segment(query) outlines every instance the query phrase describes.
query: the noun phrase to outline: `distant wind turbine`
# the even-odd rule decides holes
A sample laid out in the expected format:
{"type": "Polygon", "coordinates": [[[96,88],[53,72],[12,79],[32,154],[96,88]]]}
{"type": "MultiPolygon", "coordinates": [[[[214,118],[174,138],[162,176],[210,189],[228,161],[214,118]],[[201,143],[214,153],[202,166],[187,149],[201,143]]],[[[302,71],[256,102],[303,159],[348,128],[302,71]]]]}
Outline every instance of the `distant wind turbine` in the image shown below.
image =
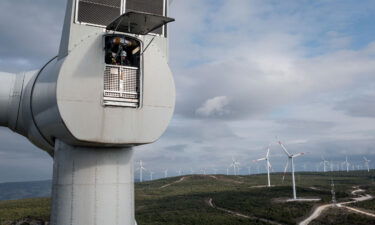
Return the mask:
{"type": "Polygon", "coordinates": [[[164,172],[164,178],[167,178],[168,176],[168,169],[165,169],[164,172]]]}
{"type": "Polygon", "coordinates": [[[234,174],[236,177],[237,173],[237,169],[239,173],[239,167],[240,163],[236,160],[234,159],[236,158],[232,157],[232,164],[231,162],[230,167],[233,167],[234,174]]]}
{"type": "Polygon", "coordinates": [[[346,166],[346,171],[349,172],[349,166],[348,157],[346,156],[345,164],[346,166]]]}
{"type": "Polygon", "coordinates": [[[363,157],[365,166],[366,167],[368,172],[370,172],[370,169],[369,164],[371,160],[369,160],[365,157],[363,157]]]}
{"type": "Polygon", "coordinates": [[[139,170],[140,174],[140,182],[143,182],[143,171],[146,171],[146,169],[144,168],[142,160],[140,160],[138,169],[136,170],[139,170]]]}
{"type": "Polygon", "coordinates": [[[280,145],[287,156],[288,158],[286,169],[288,166],[290,161],[291,167],[292,176],[293,194],[293,199],[296,200],[297,198],[296,191],[295,176],[294,159],[295,158],[304,155],[305,153],[290,154],[285,147],[281,142],[282,141],[278,141],[279,145],[280,145]]]}
{"type": "Polygon", "coordinates": [[[251,175],[251,167],[249,165],[248,170],[248,175],[251,175]]]}
{"type": "Polygon", "coordinates": [[[266,156],[267,157],[256,160],[254,160],[254,162],[265,161],[266,161],[266,165],[268,178],[268,187],[271,187],[270,174],[270,170],[272,167],[270,162],[269,161],[270,145],[267,150],[266,156]]]}
{"type": "Polygon", "coordinates": [[[327,168],[326,167],[328,163],[329,165],[329,161],[325,160],[325,159],[322,155],[321,159],[322,157],[322,161],[321,164],[323,164],[323,171],[326,172],[327,172],[327,168]]]}

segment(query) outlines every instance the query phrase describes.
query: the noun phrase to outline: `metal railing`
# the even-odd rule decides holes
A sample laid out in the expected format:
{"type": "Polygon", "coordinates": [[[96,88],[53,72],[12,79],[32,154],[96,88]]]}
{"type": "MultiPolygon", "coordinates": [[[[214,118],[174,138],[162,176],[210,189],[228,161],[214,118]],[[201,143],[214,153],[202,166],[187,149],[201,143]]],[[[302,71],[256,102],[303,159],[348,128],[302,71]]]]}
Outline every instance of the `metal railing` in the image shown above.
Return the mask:
{"type": "Polygon", "coordinates": [[[104,90],[103,94],[104,100],[104,105],[131,107],[135,108],[139,107],[140,95],[140,79],[139,70],[137,67],[119,66],[111,65],[107,65],[104,74],[104,90]]]}

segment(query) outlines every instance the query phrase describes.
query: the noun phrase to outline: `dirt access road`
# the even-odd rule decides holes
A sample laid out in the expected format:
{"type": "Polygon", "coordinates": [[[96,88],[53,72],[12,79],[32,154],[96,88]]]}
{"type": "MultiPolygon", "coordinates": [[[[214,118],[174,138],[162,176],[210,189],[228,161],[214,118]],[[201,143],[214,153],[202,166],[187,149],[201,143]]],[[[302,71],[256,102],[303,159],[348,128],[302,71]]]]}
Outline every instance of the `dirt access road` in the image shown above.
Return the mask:
{"type": "Polygon", "coordinates": [[[217,207],[214,203],[212,198],[208,198],[210,199],[207,199],[206,204],[212,208],[222,211],[235,216],[250,219],[257,220],[274,225],[284,225],[281,223],[277,222],[263,218],[252,216],[247,215],[237,212],[226,209],[219,207],[217,207]]]}
{"type": "MultiPolygon", "coordinates": [[[[357,213],[373,217],[375,218],[375,215],[364,211],[346,206],[348,204],[354,203],[357,202],[365,201],[373,199],[373,196],[366,194],[368,195],[357,197],[358,198],[353,198],[353,201],[344,202],[336,204],[337,205],[332,204],[328,204],[317,207],[311,215],[307,218],[306,219],[299,223],[299,225],[307,225],[312,221],[320,216],[324,210],[325,211],[327,209],[335,206],[345,208],[356,213],[357,213]]],[[[354,194],[352,195],[357,195],[357,193],[361,193],[365,191],[363,190],[358,188],[350,193],[354,194]]]]}

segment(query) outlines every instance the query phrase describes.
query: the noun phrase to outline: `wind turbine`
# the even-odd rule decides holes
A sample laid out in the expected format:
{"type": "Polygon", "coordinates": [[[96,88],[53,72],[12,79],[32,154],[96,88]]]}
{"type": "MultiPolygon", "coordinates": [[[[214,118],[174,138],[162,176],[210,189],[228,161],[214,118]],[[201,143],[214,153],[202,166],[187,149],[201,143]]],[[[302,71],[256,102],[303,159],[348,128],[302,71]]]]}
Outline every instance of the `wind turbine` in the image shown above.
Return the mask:
{"type": "Polygon", "coordinates": [[[96,1],[66,0],[66,10],[59,51],[38,70],[16,74],[0,73],[0,124],[29,139],[33,144],[53,156],[53,171],[51,213],[51,225],[80,225],[84,224],[129,225],[134,224],[134,184],[133,161],[135,146],[153,143],[164,133],[172,117],[176,98],[173,77],[169,67],[167,35],[153,35],[155,30],[174,20],[167,17],[165,10],[155,10],[154,7],[163,9],[166,1],[160,0],[144,5],[141,1],[105,0],[96,1]],[[120,57],[126,52],[134,58],[129,67],[120,57]],[[140,44],[151,38],[156,41],[145,48],[140,44]],[[143,21],[133,23],[141,17],[143,21]]]}
{"type": "Polygon", "coordinates": [[[346,171],[349,172],[349,166],[348,157],[346,156],[345,164],[346,168],[346,171]]]}
{"type": "Polygon", "coordinates": [[[150,180],[153,181],[153,177],[154,173],[153,171],[150,171],[150,180]]]}
{"type": "Polygon", "coordinates": [[[259,160],[254,160],[254,162],[265,161],[266,161],[266,165],[268,178],[268,187],[271,187],[270,174],[270,170],[272,167],[269,161],[269,159],[270,147],[268,147],[267,151],[266,156],[265,158],[257,159],[259,160]]]}
{"type": "Polygon", "coordinates": [[[167,178],[168,176],[168,169],[165,169],[164,172],[164,178],[167,178]]]}
{"type": "Polygon", "coordinates": [[[323,171],[326,172],[327,172],[327,167],[326,169],[327,162],[329,165],[329,161],[325,160],[325,159],[322,155],[321,159],[322,158],[321,164],[323,164],[323,171]]]}
{"type": "Polygon", "coordinates": [[[226,168],[226,174],[228,177],[229,173],[229,168],[226,168]]]}
{"type": "Polygon", "coordinates": [[[177,171],[179,175],[180,177],[182,174],[182,170],[180,169],[177,171]]]}
{"type": "Polygon", "coordinates": [[[363,157],[365,166],[366,167],[368,172],[370,172],[369,164],[371,160],[369,160],[365,157],[363,157]]]}
{"type": "Polygon", "coordinates": [[[248,175],[251,175],[251,167],[249,165],[248,170],[248,175]]]}
{"type": "Polygon", "coordinates": [[[140,160],[139,164],[139,168],[138,167],[137,172],[139,169],[140,174],[140,182],[143,182],[143,171],[146,171],[146,169],[144,168],[142,160],[140,160]]]}
{"type": "Polygon", "coordinates": [[[233,167],[234,174],[236,177],[237,173],[237,169],[239,173],[239,167],[240,163],[236,160],[234,159],[236,158],[232,157],[232,162],[229,167],[233,167]]]}
{"type": "Polygon", "coordinates": [[[286,169],[288,166],[290,161],[291,167],[292,176],[293,194],[293,199],[296,200],[297,198],[296,191],[295,176],[294,159],[295,158],[304,155],[305,153],[290,154],[285,147],[281,142],[282,141],[278,141],[279,145],[280,145],[287,156],[288,158],[286,169]]]}

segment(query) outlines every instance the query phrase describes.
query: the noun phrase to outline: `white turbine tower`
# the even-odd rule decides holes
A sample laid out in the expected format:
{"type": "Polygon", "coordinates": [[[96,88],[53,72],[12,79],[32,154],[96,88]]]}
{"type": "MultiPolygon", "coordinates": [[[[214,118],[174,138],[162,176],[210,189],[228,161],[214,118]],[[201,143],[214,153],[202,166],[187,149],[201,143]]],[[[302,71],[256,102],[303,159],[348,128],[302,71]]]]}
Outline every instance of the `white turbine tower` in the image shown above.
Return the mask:
{"type": "Polygon", "coordinates": [[[168,176],[168,169],[165,169],[164,172],[164,178],[167,178],[168,176]]]}
{"type": "Polygon", "coordinates": [[[251,175],[251,167],[249,165],[248,170],[248,175],[251,175]]]}
{"type": "Polygon", "coordinates": [[[154,173],[153,171],[150,171],[150,180],[153,181],[153,177],[154,173]]]}
{"type": "Polygon", "coordinates": [[[266,186],[271,187],[270,174],[270,170],[272,167],[270,161],[269,163],[269,159],[270,147],[268,147],[267,151],[266,156],[265,158],[257,159],[259,160],[254,160],[254,162],[265,161],[266,161],[266,165],[268,178],[268,185],[266,186]]]}
{"type": "Polygon", "coordinates": [[[296,200],[297,198],[296,191],[295,176],[294,159],[295,158],[304,155],[305,153],[290,154],[285,147],[281,142],[282,141],[278,141],[279,145],[280,145],[287,156],[288,158],[286,169],[288,166],[290,161],[292,177],[293,195],[293,199],[296,200]]]}
{"type": "Polygon", "coordinates": [[[329,161],[325,160],[325,159],[322,155],[321,159],[322,158],[321,164],[323,164],[323,171],[326,172],[327,172],[327,168],[326,167],[328,163],[329,165],[329,161]]]}
{"type": "Polygon", "coordinates": [[[140,177],[140,182],[143,182],[143,171],[147,171],[146,170],[143,165],[143,161],[141,159],[139,162],[139,167],[137,168],[137,172],[139,169],[140,177]]]}
{"type": "Polygon", "coordinates": [[[364,161],[364,164],[367,169],[368,172],[370,172],[370,170],[369,163],[372,161],[370,160],[369,160],[365,157],[363,157],[364,161]]]}
{"type": "Polygon", "coordinates": [[[229,167],[233,167],[234,175],[236,176],[237,174],[237,170],[239,173],[239,167],[240,163],[236,160],[234,159],[236,158],[232,157],[232,162],[229,167]]]}
{"type": "Polygon", "coordinates": [[[346,156],[345,164],[346,168],[346,171],[349,172],[349,166],[348,157],[346,156]]]}

